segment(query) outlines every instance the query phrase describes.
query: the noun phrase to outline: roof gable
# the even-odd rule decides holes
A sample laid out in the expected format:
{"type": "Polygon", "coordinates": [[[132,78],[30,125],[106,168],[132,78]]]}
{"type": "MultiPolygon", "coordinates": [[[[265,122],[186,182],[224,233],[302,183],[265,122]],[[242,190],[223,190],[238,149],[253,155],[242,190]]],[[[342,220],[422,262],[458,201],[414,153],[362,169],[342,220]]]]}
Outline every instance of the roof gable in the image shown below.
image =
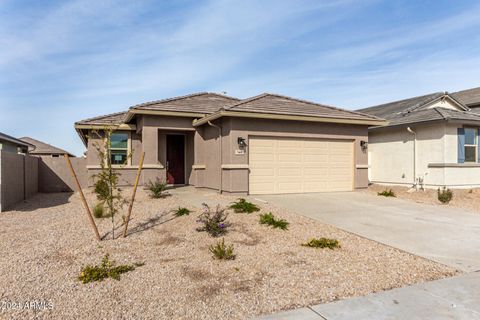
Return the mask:
{"type": "Polygon", "coordinates": [[[127,112],[116,112],[118,113],[114,113],[95,117],[82,120],[75,123],[77,125],[117,125],[122,124],[126,116],[127,112]]]}
{"type": "Polygon", "coordinates": [[[299,116],[329,117],[334,118],[356,119],[363,120],[381,120],[377,117],[331,106],[294,98],[277,94],[264,93],[228,106],[225,110],[230,111],[245,112],[299,116]]]}

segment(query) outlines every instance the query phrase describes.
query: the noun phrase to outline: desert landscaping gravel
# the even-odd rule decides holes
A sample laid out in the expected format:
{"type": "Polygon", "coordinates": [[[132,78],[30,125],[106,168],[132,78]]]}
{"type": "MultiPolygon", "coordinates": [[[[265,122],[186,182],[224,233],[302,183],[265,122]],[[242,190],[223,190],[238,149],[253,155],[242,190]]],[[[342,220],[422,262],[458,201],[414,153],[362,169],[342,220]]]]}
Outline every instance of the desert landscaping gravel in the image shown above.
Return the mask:
{"type": "MultiPolygon", "coordinates": [[[[288,309],[326,302],[450,276],[457,272],[444,266],[366,239],[338,229],[266,204],[259,213],[269,212],[290,222],[287,232],[258,224],[258,213],[246,214],[230,214],[231,229],[224,237],[226,244],[234,244],[236,259],[229,261],[213,260],[208,247],[222,238],[211,238],[207,233],[195,231],[199,209],[191,206],[179,197],[172,196],[161,199],[151,199],[140,189],[133,211],[129,237],[110,240],[110,220],[97,220],[101,234],[107,235],[106,240],[99,242],[95,240],[82,207],[78,194],[40,194],[29,200],[16,206],[15,210],[0,214],[0,300],[4,307],[0,312],[1,319],[159,319],[244,319],[288,309]],[[122,275],[120,281],[109,279],[102,282],[83,284],[77,280],[81,268],[88,264],[99,264],[106,253],[119,264],[146,263],[135,270],[122,275]],[[306,248],[300,245],[314,237],[325,237],[339,239],[341,246],[338,250],[306,248]],[[12,309],[12,303],[24,303],[34,301],[49,304],[46,310],[12,309]],[[175,218],[170,210],[185,206],[196,211],[187,216],[175,218]]],[[[88,192],[88,201],[94,205],[94,195],[88,192]]],[[[221,196],[229,201],[235,199],[221,196]]]]}
{"type": "Polygon", "coordinates": [[[451,189],[453,196],[451,201],[447,204],[442,203],[438,200],[437,189],[414,190],[408,187],[394,186],[386,186],[373,184],[363,191],[367,193],[377,195],[377,193],[386,190],[392,190],[395,194],[397,198],[418,203],[448,207],[462,208],[471,213],[480,214],[480,188],[466,189],[451,189]]]}

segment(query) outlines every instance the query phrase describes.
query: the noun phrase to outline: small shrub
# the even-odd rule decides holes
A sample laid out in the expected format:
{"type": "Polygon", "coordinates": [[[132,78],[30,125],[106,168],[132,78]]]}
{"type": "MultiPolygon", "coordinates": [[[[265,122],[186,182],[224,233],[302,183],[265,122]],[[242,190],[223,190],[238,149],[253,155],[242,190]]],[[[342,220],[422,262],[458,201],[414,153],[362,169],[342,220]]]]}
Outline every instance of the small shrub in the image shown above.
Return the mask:
{"type": "Polygon", "coordinates": [[[325,238],[321,237],[323,238],[318,239],[314,238],[308,242],[301,245],[303,246],[315,248],[327,248],[331,249],[340,248],[340,244],[338,240],[325,238]]]}
{"type": "Polygon", "coordinates": [[[168,183],[161,181],[158,177],[154,182],[150,181],[146,184],[147,189],[150,191],[150,197],[153,198],[160,198],[164,196],[164,191],[166,190],[167,184],[168,183]]]}
{"type": "Polygon", "coordinates": [[[228,218],[228,213],[226,213],[226,209],[221,209],[219,205],[217,205],[216,210],[212,211],[208,205],[204,203],[202,212],[199,216],[197,221],[203,225],[195,230],[199,231],[203,231],[208,232],[211,236],[216,237],[225,233],[230,224],[226,222],[227,216],[228,218]]]}
{"type": "Polygon", "coordinates": [[[395,193],[391,190],[393,189],[388,189],[390,190],[385,190],[381,192],[376,193],[378,194],[378,196],[392,197],[396,197],[395,193]]]}
{"type": "Polygon", "coordinates": [[[174,215],[178,217],[186,215],[189,215],[191,212],[192,211],[187,208],[183,207],[180,207],[176,210],[174,210],[174,215]]]}
{"type": "Polygon", "coordinates": [[[237,213],[250,213],[255,212],[260,210],[260,208],[256,205],[252,203],[247,201],[243,198],[239,198],[238,201],[231,204],[230,207],[232,209],[237,213]]]}
{"type": "Polygon", "coordinates": [[[84,284],[91,282],[102,281],[107,278],[111,278],[116,280],[120,280],[120,275],[133,270],[137,267],[144,265],[144,263],[136,263],[132,265],[124,265],[114,266],[114,262],[109,261],[109,256],[107,253],[102,260],[102,264],[94,266],[88,265],[82,269],[78,279],[84,284]]]}
{"type": "Polygon", "coordinates": [[[446,187],[443,187],[442,191],[440,188],[437,191],[438,200],[444,204],[448,204],[452,199],[453,197],[453,193],[450,189],[446,189],[446,187]]]}
{"type": "Polygon", "coordinates": [[[104,204],[100,202],[101,203],[97,203],[93,209],[93,214],[95,218],[104,218],[105,216],[104,208],[104,204]]]}
{"type": "Polygon", "coordinates": [[[286,220],[282,219],[278,219],[274,217],[274,215],[270,212],[271,213],[261,214],[260,217],[260,221],[259,219],[260,224],[265,224],[273,227],[274,228],[278,228],[282,230],[287,230],[289,224],[286,220]]]}
{"type": "Polygon", "coordinates": [[[233,254],[234,249],[233,245],[225,245],[224,240],[223,238],[220,242],[219,240],[215,245],[210,245],[209,249],[215,259],[224,260],[231,260],[235,259],[235,257],[234,252],[233,254]]]}

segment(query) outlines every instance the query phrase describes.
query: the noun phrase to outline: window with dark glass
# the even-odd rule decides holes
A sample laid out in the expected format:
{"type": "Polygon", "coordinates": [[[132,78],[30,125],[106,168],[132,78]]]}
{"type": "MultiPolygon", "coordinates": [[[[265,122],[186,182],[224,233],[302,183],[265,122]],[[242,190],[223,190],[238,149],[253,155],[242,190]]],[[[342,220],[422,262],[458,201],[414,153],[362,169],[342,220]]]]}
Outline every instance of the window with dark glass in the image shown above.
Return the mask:
{"type": "Polygon", "coordinates": [[[465,128],[465,142],[464,146],[465,150],[465,162],[476,162],[477,160],[477,140],[478,138],[477,129],[471,128],[465,128]]]}
{"type": "Polygon", "coordinates": [[[123,165],[127,163],[128,155],[128,133],[113,132],[111,135],[110,154],[111,152],[111,163],[114,165],[123,165]]]}

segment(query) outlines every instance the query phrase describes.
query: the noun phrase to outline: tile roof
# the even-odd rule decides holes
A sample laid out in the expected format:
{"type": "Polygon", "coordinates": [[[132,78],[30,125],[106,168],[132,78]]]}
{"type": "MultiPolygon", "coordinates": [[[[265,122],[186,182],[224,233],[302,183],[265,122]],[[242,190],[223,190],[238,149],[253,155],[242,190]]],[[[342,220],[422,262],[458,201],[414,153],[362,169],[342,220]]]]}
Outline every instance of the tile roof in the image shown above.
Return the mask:
{"type": "Polygon", "coordinates": [[[460,101],[467,106],[480,105],[480,87],[476,87],[478,88],[473,88],[461,91],[456,92],[451,94],[455,98],[460,101]]]}
{"type": "Polygon", "coordinates": [[[50,154],[54,154],[58,155],[62,154],[67,154],[70,156],[74,156],[74,155],[64,150],[51,145],[41,141],[28,137],[23,137],[19,139],[21,140],[34,146],[35,146],[35,149],[30,151],[29,154],[38,155],[43,154],[41,155],[50,154]]]}
{"type": "Polygon", "coordinates": [[[155,101],[139,104],[130,108],[130,110],[142,110],[163,111],[182,112],[206,114],[214,113],[219,109],[235,102],[240,101],[240,99],[216,93],[204,92],[155,101]]]}
{"type": "Polygon", "coordinates": [[[393,117],[389,117],[389,122],[388,126],[394,126],[437,121],[457,120],[462,121],[480,121],[480,114],[473,113],[469,111],[465,111],[453,110],[440,107],[433,108],[423,109],[411,112],[398,113],[393,117]]]}
{"type": "Polygon", "coordinates": [[[285,96],[276,94],[264,93],[263,94],[237,102],[225,108],[226,111],[247,112],[284,115],[322,117],[339,118],[365,120],[384,120],[374,116],[370,115],[338,108],[308,101],[285,96]]]}
{"type": "Polygon", "coordinates": [[[383,104],[361,109],[356,110],[360,112],[369,114],[389,120],[396,117],[397,114],[414,110],[417,108],[422,106],[443,96],[446,93],[440,92],[430,94],[401,100],[383,104]]]}
{"type": "Polygon", "coordinates": [[[119,112],[100,116],[87,119],[76,122],[75,124],[82,125],[115,125],[123,123],[124,120],[127,114],[126,110],[125,112],[119,112]]]}

